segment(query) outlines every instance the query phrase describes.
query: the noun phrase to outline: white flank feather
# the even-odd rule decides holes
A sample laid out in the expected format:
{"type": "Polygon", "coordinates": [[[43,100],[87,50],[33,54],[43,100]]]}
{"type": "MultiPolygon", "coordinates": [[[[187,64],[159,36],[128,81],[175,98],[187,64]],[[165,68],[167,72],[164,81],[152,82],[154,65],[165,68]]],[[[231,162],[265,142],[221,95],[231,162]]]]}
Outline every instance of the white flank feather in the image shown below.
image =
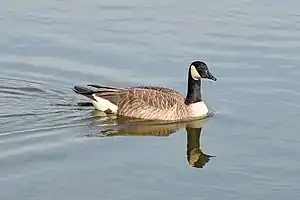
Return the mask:
{"type": "Polygon", "coordinates": [[[105,99],[102,98],[94,94],[93,95],[93,96],[96,101],[92,101],[93,104],[96,109],[104,112],[105,111],[109,109],[112,113],[117,113],[118,106],[105,99]]]}

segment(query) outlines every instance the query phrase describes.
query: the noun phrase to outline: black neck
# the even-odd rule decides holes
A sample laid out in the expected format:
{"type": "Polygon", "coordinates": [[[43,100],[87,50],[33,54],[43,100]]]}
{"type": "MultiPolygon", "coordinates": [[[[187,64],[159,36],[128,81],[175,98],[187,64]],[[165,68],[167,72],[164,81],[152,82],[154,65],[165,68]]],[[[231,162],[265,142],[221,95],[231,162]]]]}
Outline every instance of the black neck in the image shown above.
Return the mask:
{"type": "Polygon", "coordinates": [[[201,90],[201,80],[194,80],[189,71],[188,84],[187,93],[186,97],[185,102],[187,105],[198,102],[200,102],[202,101],[201,90]]]}

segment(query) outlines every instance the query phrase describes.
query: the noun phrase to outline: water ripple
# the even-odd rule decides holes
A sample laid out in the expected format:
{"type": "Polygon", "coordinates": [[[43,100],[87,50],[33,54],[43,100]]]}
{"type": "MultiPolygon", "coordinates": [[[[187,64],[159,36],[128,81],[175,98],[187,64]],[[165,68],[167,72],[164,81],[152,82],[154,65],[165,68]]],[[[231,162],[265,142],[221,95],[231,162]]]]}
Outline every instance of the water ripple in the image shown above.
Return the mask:
{"type": "MultiPolygon", "coordinates": [[[[294,1],[241,1],[233,0],[224,2],[178,1],[107,1],[28,1],[4,1],[0,9],[1,16],[0,47],[0,154],[1,166],[0,175],[1,199],[22,199],[34,195],[38,199],[69,199],[75,197],[82,200],[86,197],[116,199],[122,197],[141,198],[145,195],[168,199],[180,198],[199,199],[199,187],[202,199],[241,199],[248,195],[257,200],[263,196],[267,199],[295,198],[299,193],[297,189],[299,177],[297,173],[299,145],[299,85],[300,19],[298,2],[294,1]],[[73,84],[105,84],[128,85],[147,84],[165,86],[173,86],[184,94],[186,90],[186,73],[189,62],[197,58],[207,62],[213,74],[218,77],[218,82],[203,81],[203,93],[206,103],[218,113],[205,127],[205,145],[217,157],[202,174],[185,167],[186,134],[179,134],[164,139],[140,138],[132,137],[128,139],[116,137],[105,140],[82,139],[84,135],[100,131],[103,126],[115,123],[109,117],[95,116],[90,107],[81,106],[82,98],[71,91],[73,84]],[[142,174],[146,181],[140,179],[142,174]]],[[[202,145],[203,141],[193,142],[196,146],[202,145]]]]}

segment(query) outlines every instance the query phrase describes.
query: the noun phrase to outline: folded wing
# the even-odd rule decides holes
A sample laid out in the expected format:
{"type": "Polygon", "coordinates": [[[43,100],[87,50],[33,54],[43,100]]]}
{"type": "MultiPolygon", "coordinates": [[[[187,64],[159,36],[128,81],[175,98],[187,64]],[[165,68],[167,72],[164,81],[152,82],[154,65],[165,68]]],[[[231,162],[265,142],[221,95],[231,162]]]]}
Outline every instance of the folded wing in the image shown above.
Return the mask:
{"type": "Polygon", "coordinates": [[[97,86],[98,90],[92,95],[105,99],[118,106],[118,110],[117,114],[126,116],[131,117],[149,119],[172,119],[176,120],[178,116],[185,117],[189,113],[184,105],[184,97],[179,93],[171,89],[159,87],[155,87],[143,86],[131,88],[112,88],[97,86]]]}

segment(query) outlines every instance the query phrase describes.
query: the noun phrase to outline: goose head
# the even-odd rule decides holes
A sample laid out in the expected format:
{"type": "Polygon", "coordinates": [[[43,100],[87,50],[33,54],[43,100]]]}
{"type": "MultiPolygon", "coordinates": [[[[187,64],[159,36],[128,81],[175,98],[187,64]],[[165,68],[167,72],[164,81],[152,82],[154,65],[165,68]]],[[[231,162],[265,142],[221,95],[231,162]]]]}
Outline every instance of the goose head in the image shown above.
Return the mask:
{"type": "Polygon", "coordinates": [[[189,69],[189,77],[196,81],[200,81],[202,77],[203,78],[206,79],[210,79],[214,81],[215,81],[218,79],[212,75],[207,66],[204,62],[200,61],[195,61],[191,63],[189,69]]]}

